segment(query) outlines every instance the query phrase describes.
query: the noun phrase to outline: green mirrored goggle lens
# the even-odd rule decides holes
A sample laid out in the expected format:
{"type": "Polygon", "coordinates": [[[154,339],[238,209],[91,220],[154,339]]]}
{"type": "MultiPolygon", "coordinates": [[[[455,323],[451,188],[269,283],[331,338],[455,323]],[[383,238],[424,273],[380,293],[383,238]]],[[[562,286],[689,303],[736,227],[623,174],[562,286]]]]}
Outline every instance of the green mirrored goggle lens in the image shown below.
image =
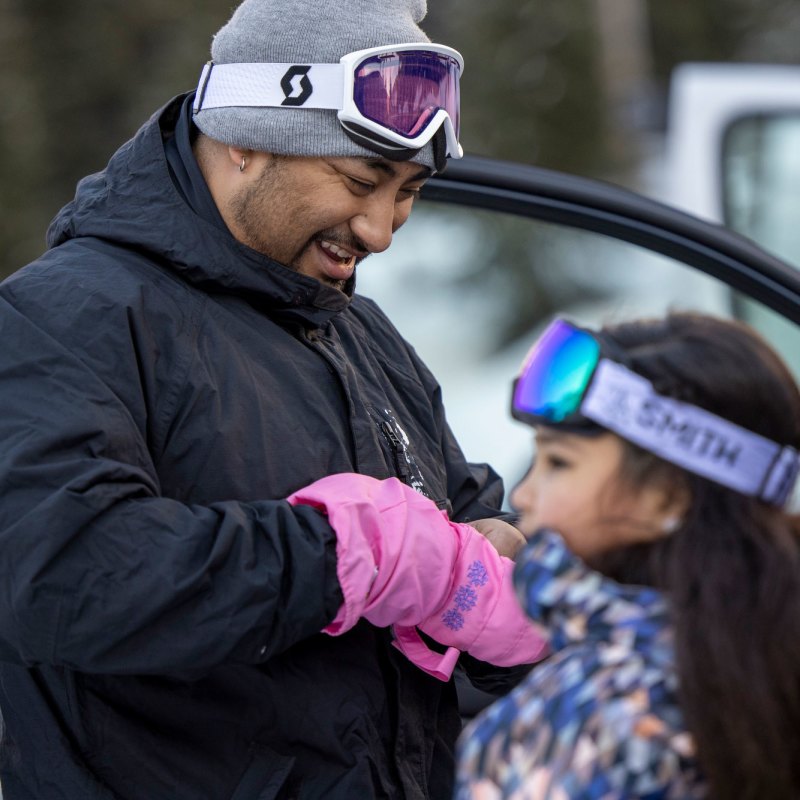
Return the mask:
{"type": "Polygon", "coordinates": [[[527,356],[520,375],[515,383],[512,406],[514,416],[538,417],[543,423],[558,423],[580,410],[580,405],[600,356],[600,346],[591,334],[576,328],[563,320],[556,320],[548,327],[527,356]]]}

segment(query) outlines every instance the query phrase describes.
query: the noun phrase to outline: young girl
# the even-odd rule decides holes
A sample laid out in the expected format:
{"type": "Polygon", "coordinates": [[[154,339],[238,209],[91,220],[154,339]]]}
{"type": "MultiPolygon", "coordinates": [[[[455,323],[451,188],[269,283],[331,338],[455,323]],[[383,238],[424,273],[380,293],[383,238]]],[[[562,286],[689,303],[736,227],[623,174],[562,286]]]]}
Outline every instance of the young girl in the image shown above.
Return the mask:
{"type": "Polygon", "coordinates": [[[692,314],[673,314],[662,320],[631,322],[591,333],[556,319],[534,346],[514,387],[513,416],[535,427],[536,454],[533,466],[511,496],[525,532],[532,535],[515,568],[516,589],[529,616],[549,630],[552,656],[465,730],[459,746],[458,798],[550,798],[554,799],[687,798],[786,800],[800,796],[800,525],[785,509],[797,475],[800,443],[800,392],[776,354],[745,325],[692,314]]]}

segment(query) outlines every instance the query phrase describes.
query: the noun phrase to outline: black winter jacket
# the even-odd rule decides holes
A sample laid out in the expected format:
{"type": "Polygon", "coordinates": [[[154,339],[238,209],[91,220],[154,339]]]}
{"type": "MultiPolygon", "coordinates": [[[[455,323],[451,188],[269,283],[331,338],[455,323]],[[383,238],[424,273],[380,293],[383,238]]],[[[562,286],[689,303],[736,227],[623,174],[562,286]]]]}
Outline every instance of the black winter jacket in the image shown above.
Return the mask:
{"type": "Polygon", "coordinates": [[[452,748],[460,727],[454,686],[428,677],[390,646],[390,632],[362,622],[341,638],[319,634],[342,602],[335,571],[335,536],[323,517],[306,507],[291,508],[281,498],[323,475],[354,470],[380,478],[397,475],[423,490],[460,520],[497,515],[503,493],[498,477],[485,466],[467,465],[446,424],[438,386],[418,357],[372,301],[336,291],[267,259],[237,242],[223,227],[197,213],[166,160],[165,145],[181,116],[182,98],[176,98],[114,155],[105,171],[86,178],[50,228],[48,252],[0,286],[0,565],[0,703],[5,725],[0,772],[6,800],[205,800],[294,798],[448,798],[452,779],[452,748]]]}

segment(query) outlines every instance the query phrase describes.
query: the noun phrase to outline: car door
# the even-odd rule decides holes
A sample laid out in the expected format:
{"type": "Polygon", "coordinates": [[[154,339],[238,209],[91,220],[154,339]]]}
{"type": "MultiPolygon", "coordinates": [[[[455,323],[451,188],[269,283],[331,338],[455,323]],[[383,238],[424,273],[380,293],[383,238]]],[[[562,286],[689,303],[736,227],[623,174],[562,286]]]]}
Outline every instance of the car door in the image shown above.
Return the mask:
{"type": "Polygon", "coordinates": [[[522,164],[469,156],[451,163],[443,175],[430,180],[408,223],[397,234],[391,248],[359,265],[358,291],[376,298],[440,380],[449,420],[469,460],[491,462],[511,487],[523,474],[530,460],[530,441],[525,431],[507,413],[511,380],[538,330],[555,314],[564,314],[588,325],[635,315],[658,315],[669,309],[701,311],[739,317],[746,301],[759,309],[758,325],[774,335],[778,321],[794,330],[800,319],[800,276],[796,268],[726,227],[610,184],[522,164]]]}

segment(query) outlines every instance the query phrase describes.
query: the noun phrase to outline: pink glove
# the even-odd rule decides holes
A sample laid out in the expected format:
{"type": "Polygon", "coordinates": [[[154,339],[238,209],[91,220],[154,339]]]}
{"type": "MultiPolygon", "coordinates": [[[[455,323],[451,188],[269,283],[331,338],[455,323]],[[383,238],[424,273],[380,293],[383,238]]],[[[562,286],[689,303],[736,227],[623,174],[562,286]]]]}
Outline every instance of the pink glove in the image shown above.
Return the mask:
{"type": "Polygon", "coordinates": [[[290,504],[308,504],[325,512],[337,536],[337,573],[345,601],[325,632],[335,636],[350,630],[362,616],[376,626],[394,626],[395,645],[418,666],[445,681],[450,677],[461,649],[478,658],[502,666],[530,663],[543,655],[545,641],[519,607],[511,582],[512,561],[500,556],[487,540],[470,526],[452,522],[429,500],[395,478],[382,481],[362,475],[348,473],[326,477],[288,497],[290,504]],[[427,649],[415,629],[416,625],[450,649],[444,655],[427,649]]]}
{"type": "Polygon", "coordinates": [[[470,525],[450,523],[462,537],[460,550],[453,569],[451,589],[444,605],[428,618],[418,623],[417,627],[436,641],[468,652],[474,657],[497,666],[512,666],[535,661],[545,656],[546,640],[523,610],[516,596],[513,581],[514,560],[499,555],[492,545],[470,525]]]}

